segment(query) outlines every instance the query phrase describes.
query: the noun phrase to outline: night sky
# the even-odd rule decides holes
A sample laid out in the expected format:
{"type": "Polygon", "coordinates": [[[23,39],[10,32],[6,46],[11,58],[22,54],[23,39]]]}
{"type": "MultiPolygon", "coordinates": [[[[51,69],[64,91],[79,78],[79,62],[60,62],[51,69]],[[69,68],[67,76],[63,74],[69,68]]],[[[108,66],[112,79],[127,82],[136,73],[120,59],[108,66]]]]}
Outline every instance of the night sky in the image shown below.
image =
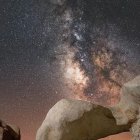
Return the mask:
{"type": "Polygon", "coordinates": [[[113,105],[119,100],[119,92],[122,85],[129,80],[140,74],[140,2],[136,0],[64,0],[57,2],[57,0],[1,0],[0,3],[0,119],[4,120],[10,123],[18,125],[21,128],[22,140],[34,140],[37,129],[41,124],[46,115],[49,108],[62,98],[72,98],[86,100],[104,105],[113,105]]]}

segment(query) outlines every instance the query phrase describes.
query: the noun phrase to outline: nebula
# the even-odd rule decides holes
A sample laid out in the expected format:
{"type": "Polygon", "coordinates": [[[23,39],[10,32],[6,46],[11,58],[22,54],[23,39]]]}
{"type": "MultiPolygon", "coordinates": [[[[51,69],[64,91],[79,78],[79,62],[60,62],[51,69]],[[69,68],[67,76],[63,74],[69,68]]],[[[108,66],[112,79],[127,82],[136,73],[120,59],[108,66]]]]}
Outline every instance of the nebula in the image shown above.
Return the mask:
{"type": "Polygon", "coordinates": [[[64,82],[67,86],[67,88],[71,89],[73,93],[73,95],[69,95],[69,97],[78,99],[82,99],[86,100],[86,96],[84,96],[84,89],[88,87],[87,86],[89,79],[85,74],[83,70],[80,68],[80,64],[79,63],[74,61],[75,52],[71,50],[68,47],[67,49],[67,55],[64,56],[60,63],[61,65],[61,70],[63,74],[64,78],[64,82]]]}
{"type": "Polygon", "coordinates": [[[132,48],[132,46],[128,45],[129,41],[120,33],[120,28],[117,24],[113,24],[109,21],[104,23],[98,21],[98,16],[96,20],[92,24],[92,18],[87,20],[85,16],[89,15],[88,14],[85,9],[87,9],[86,5],[87,3],[82,1],[80,4],[77,0],[74,7],[72,1],[70,1],[63,5],[62,5],[60,9],[57,9],[61,16],[57,16],[57,22],[60,23],[60,28],[58,38],[58,46],[55,50],[62,55],[60,61],[59,60],[60,66],[60,71],[62,74],[64,79],[64,83],[66,83],[67,87],[71,89],[71,95],[67,95],[70,97],[87,100],[98,103],[104,105],[113,105],[118,102],[119,98],[120,89],[123,84],[127,81],[131,79],[139,73],[139,59],[138,61],[139,56],[134,52],[139,48],[132,48]],[[133,65],[134,58],[138,58],[133,65]]]}

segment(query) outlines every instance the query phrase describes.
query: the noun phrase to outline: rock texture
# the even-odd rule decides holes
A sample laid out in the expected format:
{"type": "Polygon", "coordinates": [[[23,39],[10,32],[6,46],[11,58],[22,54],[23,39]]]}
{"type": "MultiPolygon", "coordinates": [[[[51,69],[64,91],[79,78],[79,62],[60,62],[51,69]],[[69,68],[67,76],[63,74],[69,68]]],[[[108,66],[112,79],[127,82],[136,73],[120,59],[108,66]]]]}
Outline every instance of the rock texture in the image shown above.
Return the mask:
{"type": "Polygon", "coordinates": [[[131,131],[133,139],[134,140],[140,140],[140,117],[132,126],[131,131]]]}
{"type": "Polygon", "coordinates": [[[0,140],[20,140],[20,132],[19,128],[15,127],[17,126],[8,125],[4,122],[0,120],[0,140]]]}
{"type": "Polygon", "coordinates": [[[41,126],[38,130],[36,137],[36,140],[97,140],[97,139],[105,137],[109,135],[116,134],[122,132],[129,131],[130,125],[126,125],[118,126],[117,127],[115,119],[112,114],[110,110],[107,108],[87,102],[78,100],[62,99],[52,107],[48,113],[44,121],[41,126]]]}
{"type": "Polygon", "coordinates": [[[122,87],[121,93],[121,97],[120,102],[116,105],[110,108],[106,108],[102,106],[92,104],[92,103],[79,100],[62,99],[51,108],[41,126],[37,131],[36,140],[96,140],[110,135],[128,131],[129,131],[131,127],[131,130],[134,140],[140,140],[140,76],[139,76],[127,83],[122,87]]]}
{"type": "Polygon", "coordinates": [[[140,112],[139,113],[140,107],[140,76],[137,77],[131,81],[130,81],[123,86],[121,92],[121,98],[119,103],[112,108],[111,109],[117,121],[118,126],[120,124],[127,124],[129,122],[134,122],[137,118],[140,112]]]}
{"type": "Polygon", "coordinates": [[[137,76],[137,77],[125,84],[124,85],[122,88],[121,93],[121,97],[120,101],[117,105],[112,108],[111,109],[113,114],[116,119],[118,125],[123,125],[129,123],[133,123],[131,130],[133,137],[134,140],[140,140],[140,76],[137,76]]]}

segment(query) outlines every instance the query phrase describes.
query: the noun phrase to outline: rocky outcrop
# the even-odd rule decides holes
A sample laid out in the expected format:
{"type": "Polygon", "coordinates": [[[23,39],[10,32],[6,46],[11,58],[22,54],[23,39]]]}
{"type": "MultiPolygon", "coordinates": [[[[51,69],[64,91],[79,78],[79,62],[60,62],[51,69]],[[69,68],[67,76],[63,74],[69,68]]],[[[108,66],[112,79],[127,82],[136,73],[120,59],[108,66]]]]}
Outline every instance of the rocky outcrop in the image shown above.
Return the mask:
{"type": "Polygon", "coordinates": [[[52,107],[48,113],[45,120],[44,121],[41,126],[38,130],[36,138],[36,140],[89,140],[97,140],[97,139],[105,137],[109,135],[116,134],[122,132],[129,131],[130,125],[126,125],[118,126],[117,127],[115,119],[109,109],[101,106],[92,104],[92,103],[79,100],[62,99],[52,107]]]}
{"type": "Polygon", "coordinates": [[[121,94],[121,98],[119,103],[115,106],[111,108],[113,114],[116,119],[117,124],[120,125],[124,125],[129,123],[133,123],[132,127],[131,128],[131,132],[134,140],[140,140],[140,76],[135,77],[137,78],[132,79],[134,80],[128,82],[122,87],[121,94]]]}
{"type": "Polygon", "coordinates": [[[118,125],[121,124],[119,125],[123,124],[127,124],[129,122],[134,122],[137,118],[140,112],[139,113],[140,107],[140,76],[137,77],[131,81],[130,81],[123,86],[121,92],[121,98],[119,103],[113,107],[111,109],[113,113],[113,114],[115,117],[118,125]]]}
{"type": "Polygon", "coordinates": [[[121,97],[120,102],[116,105],[110,108],[106,108],[102,106],[93,104],[92,103],[79,100],[63,99],[61,100],[57,103],[51,108],[41,126],[37,131],[36,140],[95,140],[111,135],[123,132],[129,131],[131,127],[132,136],[133,135],[133,140],[140,140],[140,85],[140,76],[139,76],[127,83],[122,87],[121,93],[121,97]]]}
{"type": "Polygon", "coordinates": [[[0,120],[0,140],[20,140],[20,131],[18,127],[11,125],[9,125],[4,122],[0,120]]]}

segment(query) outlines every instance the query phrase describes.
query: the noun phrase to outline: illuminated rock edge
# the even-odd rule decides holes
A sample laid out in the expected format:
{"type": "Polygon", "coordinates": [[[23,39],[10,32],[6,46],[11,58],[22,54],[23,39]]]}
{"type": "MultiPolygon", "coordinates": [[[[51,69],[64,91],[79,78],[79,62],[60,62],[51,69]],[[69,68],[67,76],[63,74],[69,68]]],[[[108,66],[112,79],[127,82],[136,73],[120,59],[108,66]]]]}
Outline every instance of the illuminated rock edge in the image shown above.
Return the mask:
{"type": "Polygon", "coordinates": [[[63,99],[56,103],[49,111],[46,117],[41,126],[37,131],[36,140],[97,140],[97,139],[106,137],[110,135],[117,134],[122,132],[126,132],[130,130],[132,134],[134,140],[139,140],[140,138],[139,134],[140,130],[139,109],[140,111],[140,76],[139,76],[127,83],[122,87],[121,93],[121,97],[120,102],[116,105],[110,108],[108,108],[98,105],[93,104],[89,102],[78,100],[67,99],[63,99]]]}

